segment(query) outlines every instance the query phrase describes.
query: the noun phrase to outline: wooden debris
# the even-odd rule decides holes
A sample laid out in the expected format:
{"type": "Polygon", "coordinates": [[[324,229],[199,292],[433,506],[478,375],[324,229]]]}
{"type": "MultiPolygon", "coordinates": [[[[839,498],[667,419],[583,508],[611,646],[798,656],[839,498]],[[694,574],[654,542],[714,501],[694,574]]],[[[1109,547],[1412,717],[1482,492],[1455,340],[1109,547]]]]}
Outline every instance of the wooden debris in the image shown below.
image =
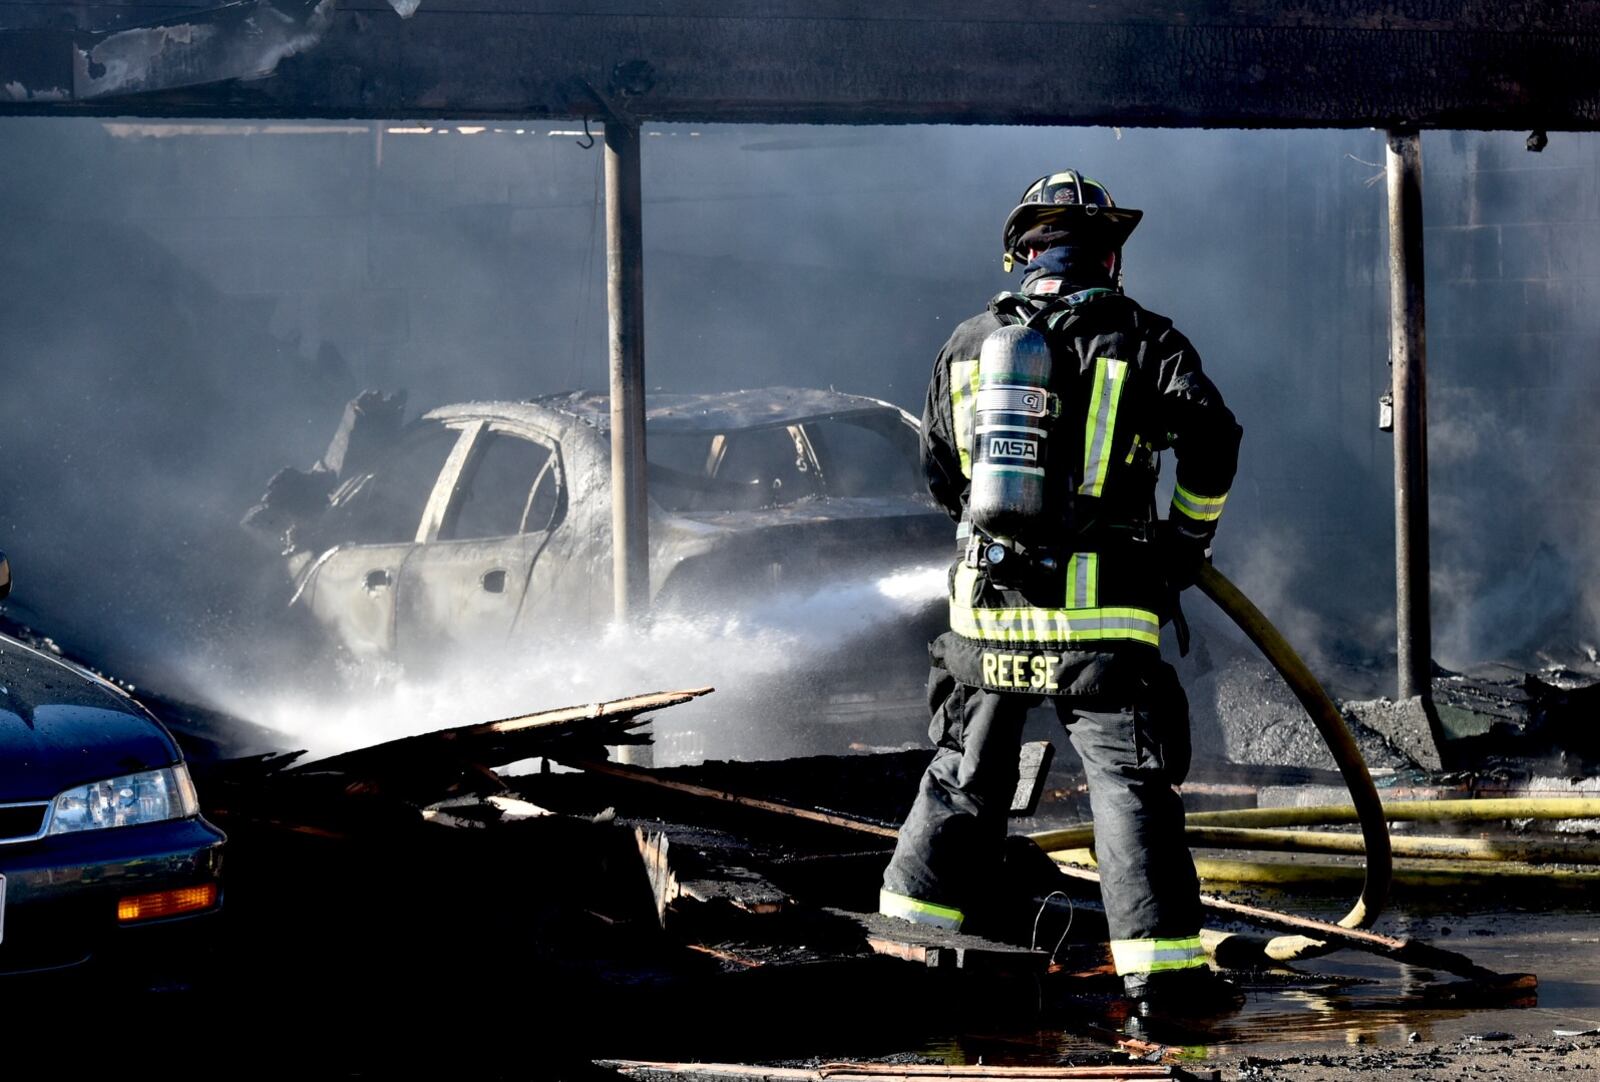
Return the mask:
{"type": "Polygon", "coordinates": [[[604,702],[561,708],[503,719],[461,729],[445,730],[443,734],[450,738],[512,733],[551,728],[601,718],[632,717],[646,711],[678,705],[711,693],[714,689],[708,686],[694,689],[651,693],[604,702]]]}
{"type": "Polygon", "coordinates": [[[722,909],[725,914],[769,915],[781,912],[788,904],[787,895],[758,874],[743,867],[716,865],[692,855],[680,856],[667,833],[635,828],[634,835],[654,900],[658,920],[665,929],[674,914],[704,918],[716,916],[712,910],[722,909]]]}
{"type": "Polygon", "coordinates": [[[635,829],[635,837],[650,887],[658,919],[663,928],[667,925],[667,910],[680,897],[680,889],[667,856],[669,842],[664,834],[646,832],[641,829],[635,829]]]}
{"type": "Polygon", "coordinates": [[[561,708],[484,723],[476,723],[410,736],[309,761],[300,761],[282,772],[288,776],[336,775],[420,804],[428,804],[438,795],[466,782],[481,793],[503,792],[505,785],[489,768],[522,759],[568,751],[583,759],[602,755],[604,746],[647,742],[649,737],[632,731],[645,724],[644,713],[687,702],[712,692],[712,687],[645,694],[609,701],[561,708]]]}
{"type": "Polygon", "coordinates": [[[588,772],[736,805],[892,839],[898,836],[898,829],[849,817],[747,796],[661,777],[648,770],[625,766],[605,761],[562,756],[559,760],[565,765],[588,772]]]}
{"type": "Polygon", "coordinates": [[[1039,975],[1044,973],[1049,962],[1047,953],[902,920],[876,913],[862,914],[830,909],[830,913],[850,920],[861,927],[874,953],[923,964],[932,969],[958,969],[989,974],[1039,975]]]}
{"type": "Polygon", "coordinates": [[[486,797],[484,802],[499,810],[501,814],[501,821],[510,822],[552,815],[551,811],[525,800],[504,795],[497,794],[486,797]]]}
{"type": "Polygon", "coordinates": [[[1019,758],[1019,778],[1010,805],[1010,815],[1024,817],[1031,816],[1036,812],[1054,756],[1054,745],[1050,740],[1023,743],[1019,758]]]}
{"type": "MultiPolygon", "coordinates": [[[[1479,965],[1465,956],[1419,940],[1390,937],[1234,902],[1202,894],[1202,906],[1207,910],[1276,930],[1309,934],[1342,946],[1441,971],[1502,988],[1522,990],[1536,987],[1536,978],[1529,974],[1500,974],[1479,965]]],[[[898,837],[897,830],[832,813],[815,811],[653,776],[650,771],[601,762],[568,761],[568,765],[628,780],[883,837],[898,837]]],[[[886,941],[883,952],[925,961],[929,958],[925,944],[894,946],[908,942],[903,935],[878,936],[886,941]]],[[[1067,877],[1099,884],[1096,871],[1058,864],[1059,871],[1067,877]]],[[[944,963],[936,952],[929,964],[961,964],[962,955],[952,955],[953,963],[944,963]]]]}
{"type": "Polygon", "coordinates": [[[435,806],[431,806],[421,810],[421,815],[424,820],[437,825],[460,829],[485,829],[488,825],[487,820],[464,816],[435,806]]]}
{"type": "Polygon", "coordinates": [[[495,794],[484,797],[474,794],[470,794],[437,801],[421,809],[420,814],[424,820],[437,825],[466,829],[483,829],[496,822],[512,822],[547,816],[553,813],[530,802],[501,794],[495,794]]]}
{"type": "Polygon", "coordinates": [[[767,963],[760,960],[745,958],[727,951],[718,949],[701,944],[689,943],[684,946],[692,951],[710,956],[727,963],[745,968],[760,968],[767,963]]]}

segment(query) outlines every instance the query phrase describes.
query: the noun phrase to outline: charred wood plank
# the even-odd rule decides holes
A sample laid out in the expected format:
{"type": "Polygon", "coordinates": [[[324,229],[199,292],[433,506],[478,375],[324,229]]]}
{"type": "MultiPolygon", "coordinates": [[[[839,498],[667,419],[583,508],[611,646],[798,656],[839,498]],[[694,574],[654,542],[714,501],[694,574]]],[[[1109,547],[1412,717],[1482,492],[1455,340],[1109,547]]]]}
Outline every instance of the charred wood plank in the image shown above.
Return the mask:
{"type": "Polygon", "coordinates": [[[641,695],[610,701],[562,708],[415,735],[317,759],[301,761],[282,772],[284,776],[337,775],[430,803],[447,789],[465,787],[486,793],[503,791],[505,786],[489,768],[529,757],[575,751],[580,755],[603,754],[602,746],[649,740],[634,730],[646,723],[645,713],[685,702],[712,692],[708,687],[641,695]]]}
{"type": "Polygon", "coordinates": [[[1054,756],[1054,744],[1047,740],[1023,743],[1019,757],[1019,776],[1009,809],[1010,816],[1030,817],[1036,812],[1054,756]]]}
{"type": "Polygon", "coordinates": [[[650,771],[603,761],[562,756],[558,760],[566,765],[592,773],[684,794],[722,802],[771,813],[891,839],[899,835],[895,828],[829,812],[786,804],[662,777],[650,771]]]}
{"type": "Polygon", "coordinates": [[[720,864],[673,844],[668,832],[635,828],[634,836],[651,889],[658,919],[665,929],[675,915],[687,916],[701,922],[721,916],[768,915],[781,913],[789,903],[786,893],[755,872],[743,867],[720,864]]]}
{"type": "Polygon", "coordinates": [[[1050,961],[1047,953],[902,920],[876,913],[861,914],[831,909],[834,914],[857,923],[875,953],[924,965],[932,969],[952,969],[996,975],[1042,975],[1050,961]]]}

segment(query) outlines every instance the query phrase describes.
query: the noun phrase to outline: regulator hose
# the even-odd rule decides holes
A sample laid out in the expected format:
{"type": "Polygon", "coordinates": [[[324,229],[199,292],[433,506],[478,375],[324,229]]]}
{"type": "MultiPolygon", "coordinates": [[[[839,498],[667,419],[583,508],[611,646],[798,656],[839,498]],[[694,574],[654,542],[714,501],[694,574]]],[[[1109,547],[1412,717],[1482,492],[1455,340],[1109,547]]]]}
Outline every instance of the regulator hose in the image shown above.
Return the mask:
{"type": "MultiPolygon", "coordinates": [[[[1393,874],[1393,859],[1384,809],[1369,770],[1340,711],[1297,653],[1260,611],[1232,582],[1210,564],[1203,564],[1196,585],[1248,636],[1285,680],[1310,717],[1329,748],[1350,793],[1363,838],[1366,861],[1362,890],[1353,907],[1337,924],[1347,928],[1367,928],[1377,918],[1388,896],[1393,874]]],[[[1205,935],[1208,948],[1225,963],[1229,955],[1242,960],[1260,956],[1282,962],[1318,956],[1338,948],[1324,941],[1298,935],[1279,936],[1267,941],[1231,933],[1205,935]]],[[[1048,833],[1033,837],[1047,851],[1068,847],[1052,841],[1048,833]]]]}

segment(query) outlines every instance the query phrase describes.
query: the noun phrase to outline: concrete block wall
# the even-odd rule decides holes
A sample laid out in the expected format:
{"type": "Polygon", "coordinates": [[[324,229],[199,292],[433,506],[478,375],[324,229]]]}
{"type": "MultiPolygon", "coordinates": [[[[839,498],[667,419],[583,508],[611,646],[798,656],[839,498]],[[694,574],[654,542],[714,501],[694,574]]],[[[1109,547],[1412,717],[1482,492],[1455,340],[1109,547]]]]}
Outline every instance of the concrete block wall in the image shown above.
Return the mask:
{"type": "MultiPolygon", "coordinates": [[[[1593,458],[1600,446],[1600,248],[1600,140],[1588,135],[1555,132],[1543,153],[1528,152],[1520,133],[1438,134],[1425,136],[1425,213],[1428,251],[1429,366],[1436,565],[1458,572],[1449,591],[1438,591],[1442,651],[1462,657],[1489,652],[1498,639],[1533,646],[1546,605],[1577,607],[1581,625],[1596,561],[1594,541],[1600,513],[1593,458]],[[1565,570],[1568,599],[1530,598],[1486,614],[1484,597],[1497,588],[1545,575],[1553,556],[1565,570]]],[[[1574,644],[1551,642],[1558,651],[1574,644]]]]}

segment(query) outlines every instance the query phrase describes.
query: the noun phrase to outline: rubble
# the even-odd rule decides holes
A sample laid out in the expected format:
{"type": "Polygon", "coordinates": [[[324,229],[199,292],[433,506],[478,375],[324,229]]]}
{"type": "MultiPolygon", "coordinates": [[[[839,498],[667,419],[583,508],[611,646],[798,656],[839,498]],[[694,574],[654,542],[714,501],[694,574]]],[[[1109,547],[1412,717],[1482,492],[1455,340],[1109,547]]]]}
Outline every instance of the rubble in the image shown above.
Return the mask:
{"type": "MultiPolygon", "coordinates": [[[[705,695],[709,688],[628,697],[440,730],[314,758],[286,749],[256,751],[268,734],[251,731],[233,747],[249,753],[214,758],[200,789],[234,842],[230,918],[253,950],[263,922],[280,925],[302,968],[321,957],[389,973],[382,952],[387,922],[364,926],[390,887],[426,869],[455,900],[439,911],[444,939],[425,950],[414,972],[443,972],[459,954],[447,942],[490,944],[491,930],[523,940],[510,954],[522,971],[570,981],[575,973],[596,996],[630,988],[631,1002],[660,1015],[630,1047],[654,1052],[673,1048],[670,1028],[690,1008],[666,1006],[690,986],[704,1009],[749,1017],[738,982],[762,977],[771,996],[799,996],[818,979],[887,1001],[915,1002],[917,980],[959,980],[996,1012],[1055,1010],[1053,1004],[1111,994],[1095,886],[1081,873],[1008,860],[1004,888],[1015,904],[983,939],[928,931],[874,915],[880,873],[928,750],[647,770],[610,761],[607,747],[647,740],[650,715],[705,695]],[[286,901],[285,880],[341,884],[338,912],[286,901]],[[516,899],[511,910],[469,930],[462,915],[516,899]],[[544,765],[532,773],[502,777],[495,767],[534,756],[544,765]]],[[[1531,984],[1412,936],[1356,932],[1211,895],[1205,903],[1218,918],[1319,936],[1418,968],[1468,977],[1467,982],[1424,979],[1414,986],[1418,1001],[1466,1006],[1517,1001],[1532,994],[1531,984]]],[[[1020,785],[1013,809],[1021,825],[1078,820],[1087,813],[1071,764],[1050,765],[1044,746],[1024,752],[1047,784],[1020,785]]],[[[1256,806],[1267,792],[1249,781],[1333,780],[1316,766],[1232,766],[1219,758],[1200,768],[1234,781],[1196,783],[1226,806],[1256,806]]],[[[1526,695],[1556,721],[1586,708],[1586,689],[1550,687],[1526,695]]],[[[201,712],[190,735],[217,752],[227,718],[201,712]]],[[[1224,666],[1214,687],[1237,690],[1258,679],[1245,665],[1224,666]]],[[[782,1038],[754,1026],[747,1036],[770,1052],[782,1038]]],[[[1407,785],[1448,785],[1412,764],[1407,785]]],[[[1015,837],[1038,860],[1037,845],[1015,837]]]]}

